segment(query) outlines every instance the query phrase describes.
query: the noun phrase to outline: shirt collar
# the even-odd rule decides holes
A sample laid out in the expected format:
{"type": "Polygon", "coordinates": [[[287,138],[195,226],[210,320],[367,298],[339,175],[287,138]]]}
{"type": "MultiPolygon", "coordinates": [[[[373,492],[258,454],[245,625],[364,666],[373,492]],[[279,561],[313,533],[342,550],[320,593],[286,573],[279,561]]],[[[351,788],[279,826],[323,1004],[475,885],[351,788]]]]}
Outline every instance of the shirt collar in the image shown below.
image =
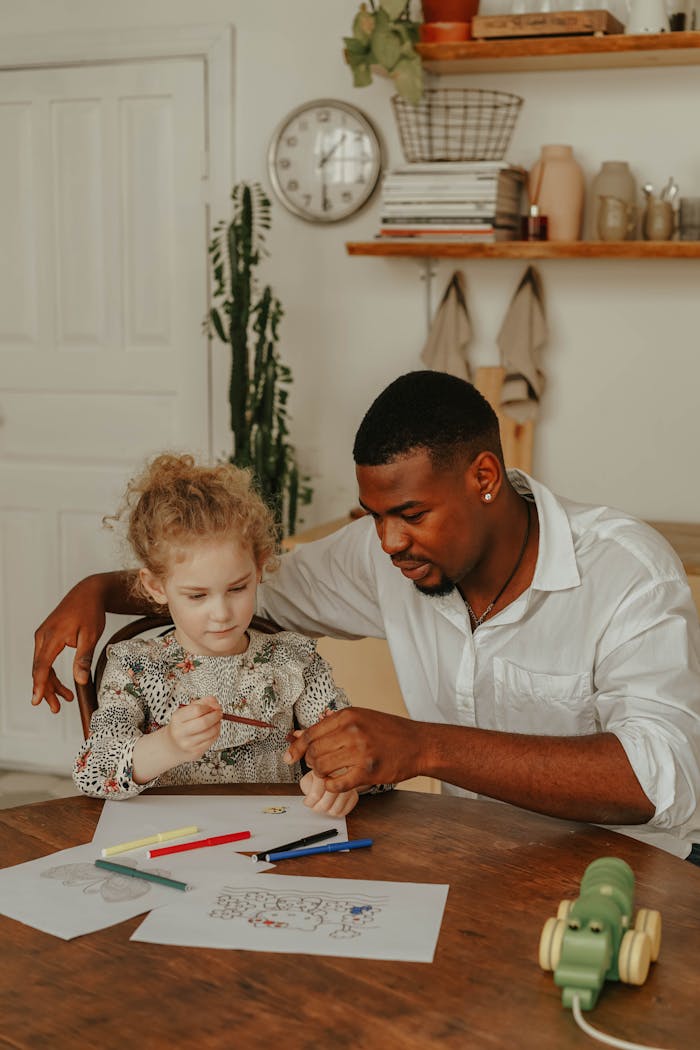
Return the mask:
{"type": "Polygon", "coordinates": [[[539,522],[539,545],[537,561],[531,587],[543,591],[558,591],[581,585],[581,581],[576,558],[570,521],[563,505],[550,490],[522,471],[513,469],[508,471],[508,477],[515,490],[521,495],[533,497],[537,510],[539,522]]]}

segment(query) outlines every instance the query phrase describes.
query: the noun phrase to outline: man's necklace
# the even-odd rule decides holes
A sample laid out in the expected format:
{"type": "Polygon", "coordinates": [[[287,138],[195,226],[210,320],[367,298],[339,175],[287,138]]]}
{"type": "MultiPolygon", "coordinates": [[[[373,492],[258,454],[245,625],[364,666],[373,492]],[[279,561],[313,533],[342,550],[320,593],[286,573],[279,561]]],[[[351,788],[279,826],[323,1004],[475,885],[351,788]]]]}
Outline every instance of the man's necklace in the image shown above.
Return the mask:
{"type": "Polygon", "coordinates": [[[481,615],[477,617],[465,596],[464,600],[473,625],[473,631],[482,624],[499,600],[514,577],[522,562],[526,549],[529,537],[531,520],[530,503],[526,500],[527,520],[525,533],[522,545],[517,560],[513,569],[503,585],[481,615]]]}

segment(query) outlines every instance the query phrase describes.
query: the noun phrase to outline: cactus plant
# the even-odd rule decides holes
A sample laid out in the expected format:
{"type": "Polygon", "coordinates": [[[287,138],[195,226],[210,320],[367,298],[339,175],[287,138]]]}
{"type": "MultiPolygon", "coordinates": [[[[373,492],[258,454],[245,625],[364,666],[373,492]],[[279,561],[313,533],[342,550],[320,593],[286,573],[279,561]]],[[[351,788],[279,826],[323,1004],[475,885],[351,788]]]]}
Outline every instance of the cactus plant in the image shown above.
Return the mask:
{"type": "Polygon", "coordinates": [[[233,446],[230,462],[253,471],[261,494],[273,511],[282,533],[292,534],[295,530],[299,505],[309,504],[312,494],[307,478],[300,475],[294,448],[288,441],[288,388],[292,381],[291,370],[281,362],[277,348],[282,310],[280,302],[267,284],[260,290],[256,281],[256,269],[266,254],[264,234],[270,227],[271,202],[259,184],[241,182],[234,186],[231,195],[233,206],[231,219],[218,222],[214,229],[209,251],[213,282],[211,306],[208,319],[210,331],[230,347],[231,361],[228,397],[233,446]]]}

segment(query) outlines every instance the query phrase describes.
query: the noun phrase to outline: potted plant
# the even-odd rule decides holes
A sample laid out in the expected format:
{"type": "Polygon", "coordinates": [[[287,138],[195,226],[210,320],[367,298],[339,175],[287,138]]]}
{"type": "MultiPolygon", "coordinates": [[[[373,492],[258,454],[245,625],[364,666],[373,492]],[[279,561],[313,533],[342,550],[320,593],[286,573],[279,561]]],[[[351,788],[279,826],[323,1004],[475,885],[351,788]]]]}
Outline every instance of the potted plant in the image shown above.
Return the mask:
{"type": "Polygon", "coordinates": [[[419,103],[423,93],[423,71],[421,61],[413,46],[418,41],[418,24],[410,19],[410,0],[369,0],[369,9],[366,3],[361,4],[353,22],[353,35],[344,39],[346,59],[352,70],[355,87],[366,86],[372,82],[372,67],[377,66],[385,70],[395,83],[397,93],[412,103],[419,103]]]}
{"type": "Polygon", "coordinates": [[[240,182],[232,189],[233,213],[231,219],[217,223],[209,249],[213,282],[212,304],[207,321],[208,327],[230,348],[231,364],[228,396],[233,446],[230,462],[253,471],[261,494],[273,511],[281,531],[291,535],[295,530],[298,507],[309,503],[312,495],[307,478],[300,476],[294,448],[288,441],[287,388],[292,382],[291,370],[281,362],[277,349],[283,308],[268,284],[259,290],[255,276],[256,269],[265,253],[264,232],[270,228],[270,202],[259,184],[240,182]]]}

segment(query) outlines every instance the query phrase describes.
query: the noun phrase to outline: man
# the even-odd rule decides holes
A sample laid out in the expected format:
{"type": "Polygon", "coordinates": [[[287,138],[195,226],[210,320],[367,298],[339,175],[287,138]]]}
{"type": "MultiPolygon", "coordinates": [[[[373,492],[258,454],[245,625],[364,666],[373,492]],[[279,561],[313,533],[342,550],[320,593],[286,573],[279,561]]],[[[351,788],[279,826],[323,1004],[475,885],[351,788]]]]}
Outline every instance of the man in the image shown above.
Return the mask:
{"type": "MultiPolygon", "coordinates": [[[[358,430],[354,450],[360,498],[368,516],[318,543],[299,546],[263,586],[261,611],[285,627],[339,637],[387,637],[410,719],[356,708],[334,714],[305,732],[288,749],[289,762],[302,757],[338,792],[369,783],[397,782],[421,773],[444,780],[448,792],[473,792],[557,817],[608,824],[686,857],[700,837],[700,628],[683,570],[671,549],[651,528],[620,512],[565,502],[520,472],[505,473],[496,416],[472,385],[440,372],[414,372],[396,379],[374,402],[358,430]]],[[[37,632],[34,704],[46,697],[54,711],[68,694],[49,666],[65,644],[77,645],[76,661],[84,668],[104,622],[103,609],[125,611],[121,576],[90,577],[71,592],[37,632]]]]}

